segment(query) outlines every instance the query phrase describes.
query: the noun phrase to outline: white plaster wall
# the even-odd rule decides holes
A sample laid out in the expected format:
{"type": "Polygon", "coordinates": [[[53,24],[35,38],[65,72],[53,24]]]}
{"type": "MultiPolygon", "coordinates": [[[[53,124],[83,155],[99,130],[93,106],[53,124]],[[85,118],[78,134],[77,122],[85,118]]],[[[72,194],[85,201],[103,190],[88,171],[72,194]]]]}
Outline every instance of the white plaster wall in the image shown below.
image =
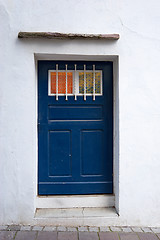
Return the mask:
{"type": "Polygon", "coordinates": [[[90,55],[119,55],[119,187],[118,206],[120,217],[113,223],[119,225],[137,225],[160,226],[160,169],[160,69],[159,64],[160,42],[160,0],[137,0],[133,1],[129,0],[75,0],[44,0],[18,0],[14,1],[8,0],[0,0],[0,224],[22,223],[33,224],[36,191],[35,187],[36,177],[37,144],[36,131],[36,102],[37,98],[36,91],[36,75],[34,53],[90,55]],[[19,31],[50,31],[84,33],[119,33],[121,37],[118,42],[74,40],[20,40],[16,38],[19,31]]]}

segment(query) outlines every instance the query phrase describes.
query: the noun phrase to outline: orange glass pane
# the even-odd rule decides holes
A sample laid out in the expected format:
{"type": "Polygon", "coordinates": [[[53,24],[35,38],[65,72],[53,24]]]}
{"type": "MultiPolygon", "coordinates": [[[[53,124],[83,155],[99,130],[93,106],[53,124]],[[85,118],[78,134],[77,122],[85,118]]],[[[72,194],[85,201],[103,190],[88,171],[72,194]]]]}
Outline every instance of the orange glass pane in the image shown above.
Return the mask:
{"type": "MultiPolygon", "coordinates": [[[[58,72],[58,93],[61,94],[65,94],[66,92],[66,73],[64,72],[58,72]]],[[[72,94],[73,93],[72,88],[73,90],[73,76],[72,72],[67,72],[67,92],[68,94],[72,94]]],[[[51,72],[51,94],[56,94],[56,72],[51,72]]]]}

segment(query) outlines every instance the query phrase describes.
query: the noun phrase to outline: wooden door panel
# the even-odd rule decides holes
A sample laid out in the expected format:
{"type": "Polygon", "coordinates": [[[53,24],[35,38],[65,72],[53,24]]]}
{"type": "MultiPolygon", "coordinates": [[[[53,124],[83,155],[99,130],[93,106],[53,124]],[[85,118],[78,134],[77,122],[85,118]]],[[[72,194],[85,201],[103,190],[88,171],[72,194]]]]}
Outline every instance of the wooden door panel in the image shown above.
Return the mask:
{"type": "Polygon", "coordinates": [[[72,148],[72,144],[71,131],[67,130],[58,130],[54,131],[49,131],[49,140],[48,138],[49,146],[49,176],[59,177],[62,176],[71,176],[72,174],[72,154],[71,150],[72,148]]]}
{"type": "Polygon", "coordinates": [[[104,167],[103,162],[104,164],[103,156],[104,158],[103,152],[104,154],[103,143],[103,130],[95,130],[91,129],[93,130],[82,130],[81,133],[81,176],[85,177],[86,176],[91,176],[89,177],[95,176],[99,177],[104,175],[104,167]]]}

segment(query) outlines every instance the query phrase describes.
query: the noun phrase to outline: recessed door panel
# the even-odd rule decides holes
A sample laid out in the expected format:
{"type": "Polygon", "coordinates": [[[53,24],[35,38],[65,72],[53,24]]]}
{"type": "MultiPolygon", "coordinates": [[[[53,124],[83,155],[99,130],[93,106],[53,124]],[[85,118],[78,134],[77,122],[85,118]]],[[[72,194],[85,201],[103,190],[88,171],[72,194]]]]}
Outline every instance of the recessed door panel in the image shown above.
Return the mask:
{"type": "Polygon", "coordinates": [[[104,170],[103,162],[104,164],[103,156],[104,158],[103,151],[103,131],[101,130],[82,130],[81,135],[81,167],[82,165],[81,174],[83,176],[94,176],[92,175],[98,176],[102,176],[104,173],[103,168],[104,170]]]}
{"type": "Polygon", "coordinates": [[[71,132],[69,131],[49,131],[49,176],[69,176],[73,173],[71,173],[72,163],[71,144],[71,132]]]}
{"type": "Polygon", "coordinates": [[[103,106],[78,106],[75,105],[71,106],[49,106],[49,110],[48,108],[49,114],[49,120],[102,120],[103,115],[103,106]]]}

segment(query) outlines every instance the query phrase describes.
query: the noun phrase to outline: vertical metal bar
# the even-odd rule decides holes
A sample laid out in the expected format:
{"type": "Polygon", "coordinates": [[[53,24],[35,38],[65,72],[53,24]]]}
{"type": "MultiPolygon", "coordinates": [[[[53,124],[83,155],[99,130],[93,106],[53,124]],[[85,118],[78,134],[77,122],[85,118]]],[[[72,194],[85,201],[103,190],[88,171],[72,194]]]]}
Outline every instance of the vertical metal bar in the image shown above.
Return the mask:
{"type": "Polygon", "coordinates": [[[77,65],[75,64],[74,78],[74,90],[75,100],[77,100],[76,89],[76,69],[77,65]]]}
{"type": "Polygon", "coordinates": [[[95,65],[93,65],[93,101],[95,101],[95,65]]]}
{"type": "Polygon", "coordinates": [[[84,65],[84,100],[86,100],[86,65],[84,65]]]}
{"type": "Polygon", "coordinates": [[[67,63],[66,65],[66,96],[65,100],[67,101],[68,100],[68,96],[67,93],[68,95],[67,82],[67,63]]]}
{"type": "Polygon", "coordinates": [[[56,64],[56,100],[58,100],[58,64],[56,64]]]}

